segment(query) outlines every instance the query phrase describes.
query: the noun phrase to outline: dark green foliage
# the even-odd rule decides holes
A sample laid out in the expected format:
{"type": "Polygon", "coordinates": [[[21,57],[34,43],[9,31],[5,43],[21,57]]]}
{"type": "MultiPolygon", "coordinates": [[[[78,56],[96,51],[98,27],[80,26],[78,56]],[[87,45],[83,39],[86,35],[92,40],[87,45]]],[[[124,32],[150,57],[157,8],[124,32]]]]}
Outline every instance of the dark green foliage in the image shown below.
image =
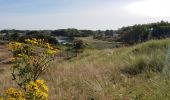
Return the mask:
{"type": "Polygon", "coordinates": [[[118,30],[117,33],[119,34],[119,38],[117,40],[121,42],[123,42],[129,44],[134,44],[147,41],[147,40],[152,39],[160,39],[165,38],[170,36],[170,23],[162,21],[161,22],[149,24],[137,25],[132,26],[124,27],[118,30]]]}
{"type": "Polygon", "coordinates": [[[93,31],[89,30],[80,30],[71,28],[69,29],[63,29],[52,31],[52,35],[56,36],[60,36],[71,37],[83,37],[92,36],[93,35],[93,31]]]}
{"type": "Polygon", "coordinates": [[[105,33],[106,36],[113,36],[114,35],[114,31],[112,30],[106,30],[105,33]]]}
{"type": "Polygon", "coordinates": [[[108,30],[104,31],[98,30],[99,31],[95,31],[93,35],[93,39],[97,39],[105,41],[114,41],[114,40],[116,36],[116,31],[112,30],[108,30]]]}
{"type": "Polygon", "coordinates": [[[89,30],[80,30],[72,28],[66,29],[62,29],[51,31],[53,30],[44,30],[34,31],[30,31],[24,30],[26,31],[14,30],[2,30],[1,33],[6,34],[2,39],[7,40],[12,40],[10,39],[16,40],[18,37],[17,33],[22,33],[24,34],[20,34],[22,37],[18,40],[23,41],[23,39],[32,37],[39,38],[49,38],[45,40],[47,40],[53,44],[57,44],[56,43],[55,39],[50,36],[57,36],[68,37],[69,40],[73,41],[75,37],[84,37],[93,36],[93,39],[99,39],[105,41],[114,41],[121,42],[127,44],[135,44],[139,43],[144,42],[151,39],[160,39],[168,37],[170,37],[170,23],[168,22],[161,21],[161,22],[146,24],[139,24],[131,26],[123,27],[115,31],[113,30],[104,30],[106,31],[100,30],[95,31],[89,30]],[[26,35],[24,36],[22,35],[26,35]]]}
{"type": "Polygon", "coordinates": [[[85,37],[92,36],[94,33],[94,31],[90,30],[80,30],[81,34],[81,37],[85,37]]]}
{"type": "Polygon", "coordinates": [[[16,33],[11,34],[10,39],[11,37],[11,40],[17,41],[18,40],[20,36],[19,37],[19,33],[15,32],[16,33]]]}
{"type": "Polygon", "coordinates": [[[25,34],[28,36],[31,35],[39,34],[41,32],[35,31],[31,31],[25,34]]]}
{"type": "Polygon", "coordinates": [[[30,32],[23,36],[19,38],[20,43],[21,42],[24,42],[26,38],[27,39],[30,38],[28,39],[34,38],[39,39],[43,39],[48,42],[55,45],[58,44],[58,41],[53,37],[47,34],[45,34],[33,31],[34,32],[30,32]]]}
{"type": "Polygon", "coordinates": [[[148,27],[143,25],[134,25],[136,26],[121,28],[123,29],[118,30],[118,32],[120,35],[120,41],[124,42],[125,43],[132,44],[146,41],[147,39],[148,41],[148,35],[150,32],[148,27]]]}
{"type": "Polygon", "coordinates": [[[83,50],[84,50],[86,46],[84,42],[81,40],[75,40],[74,42],[73,40],[73,44],[72,49],[74,53],[75,51],[77,57],[78,53],[83,52],[83,50]]]}

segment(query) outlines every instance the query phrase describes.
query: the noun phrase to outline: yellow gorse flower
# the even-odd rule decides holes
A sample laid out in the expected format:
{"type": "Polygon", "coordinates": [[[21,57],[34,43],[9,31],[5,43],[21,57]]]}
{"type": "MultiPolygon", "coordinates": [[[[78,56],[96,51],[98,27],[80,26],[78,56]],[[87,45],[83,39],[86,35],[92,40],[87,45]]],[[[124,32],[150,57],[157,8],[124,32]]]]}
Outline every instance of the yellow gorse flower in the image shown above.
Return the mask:
{"type": "Polygon", "coordinates": [[[32,81],[30,83],[26,85],[26,87],[27,91],[31,91],[38,90],[38,85],[32,81]]]}
{"type": "Polygon", "coordinates": [[[28,39],[24,40],[27,41],[25,42],[32,45],[36,45],[44,48],[47,48],[47,52],[45,53],[52,55],[50,54],[55,54],[56,52],[56,51],[50,44],[46,42],[42,39],[41,39],[31,38],[33,39],[28,39]]]}
{"type": "Polygon", "coordinates": [[[38,85],[40,85],[44,84],[44,80],[36,80],[36,82],[34,82],[38,85]]]}
{"type": "Polygon", "coordinates": [[[51,54],[49,55],[54,54],[56,53],[56,50],[52,50],[48,49],[47,52],[47,54],[51,54]]]}
{"type": "Polygon", "coordinates": [[[26,42],[33,45],[38,45],[39,44],[37,39],[35,38],[31,38],[33,39],[26,39],[25,42],[26,42]]]}
{"type": "Polygon", "coordinates": [[[0,100],[3,100],[2,96],[1,98],[0,96],[0,100]]]}
{"type": "Polygon", "coordinates": [[[48,98],[48,93],[47,95],[48,89],[48,87],[44,84],[44,80],[36,80],[36,82],[30,81],[26,86],[26,90],[28,93],[32,93],[33,95],[34,96],[42,99],[45,100],[48,98]]]}
{"type": "Polygon", "coordinates": [[[21,43],[17,42],[13,42],[9,43],[9,47],[8,45],[9,48],[14,50],[19,48],[23,45],[21,43]]]}
{"type": "Polygon", "coordinates": [[[5,95],[8,99],[9,100],[25,100],[25,98],[24,94],[20,91],[19,91],[14,88],[10,88],[5,91],[5,95]]]}
{"type": "Polygon", "coordinates": [[[48,88],[44,83],[41,87],[47,92],[48,92],[48,88]]]}
{"type": "Polygon", "coordinates": [[[23,53],[22,54],[18,54],[18,57],[22,57],[27,58],[32,57],[27,55],[23,53]]]}
{"type": "Polygon", "coordinates": [[[45,43],[46,48],[50,49],[54,49],[53,48],[49,43],[45,43]]]}

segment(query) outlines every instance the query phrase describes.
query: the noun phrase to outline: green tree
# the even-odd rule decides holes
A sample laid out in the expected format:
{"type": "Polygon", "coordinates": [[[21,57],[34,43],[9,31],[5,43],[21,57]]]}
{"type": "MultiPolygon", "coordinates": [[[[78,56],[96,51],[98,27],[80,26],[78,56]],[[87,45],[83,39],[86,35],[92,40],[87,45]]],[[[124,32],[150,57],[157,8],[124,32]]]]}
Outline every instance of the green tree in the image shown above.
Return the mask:
{"type": "Polygon", "coordinates": [[[14,32],[16,33],[11,34],[10,38],[12,39],[10,40],[18,41],[19,37],[19,33],[18,32],[14,32]]]}
{"type": "Polygon", "coordinates": [[[84,50],[86,46],[84,42],[81,40],[76,40],[74,42],[73,40],[73,45],[72,49],[74,53],[75,51],[75,53],[77,57],[78,53],[84,52],[82,51],[84,50]]]}

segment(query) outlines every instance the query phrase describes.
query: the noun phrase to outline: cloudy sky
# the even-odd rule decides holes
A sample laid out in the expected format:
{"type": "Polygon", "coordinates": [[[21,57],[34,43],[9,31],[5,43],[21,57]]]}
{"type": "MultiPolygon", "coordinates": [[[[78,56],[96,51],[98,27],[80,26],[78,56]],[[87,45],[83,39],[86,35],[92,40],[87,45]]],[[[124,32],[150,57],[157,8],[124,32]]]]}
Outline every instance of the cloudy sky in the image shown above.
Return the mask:
{"type": "Polygon", "coordinates": [[[170,8],[170,0],[0,0],[0,29],[39,29],[57,29],[70,28],[87,29],[91,29],[95,30],[100,29],[115,29],[120,28],[120,27],[129,25],[147,23],[160,21],[161,20],[170,21],[170,11],[168,11],[170,8]]]}

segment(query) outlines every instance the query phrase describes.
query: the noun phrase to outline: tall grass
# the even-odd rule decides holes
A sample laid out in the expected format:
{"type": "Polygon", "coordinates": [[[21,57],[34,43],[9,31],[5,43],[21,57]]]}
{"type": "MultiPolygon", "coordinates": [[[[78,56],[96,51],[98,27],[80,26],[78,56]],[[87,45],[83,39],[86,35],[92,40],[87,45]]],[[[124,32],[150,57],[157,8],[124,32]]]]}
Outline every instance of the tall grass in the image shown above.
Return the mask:
{"type": "Polygon", "coordinates": [[[161,78],[159,82],[157,82],[158,84],[158,89],[156,93],[158,94],[156,94],[156,98],[158,98],[160,100],[164,99],[165,100],[169,100],[170,98],[170,44],[169,47],[167,51],[166,57],[163,69],[161,74],[161,78]]]}
{"type": "Polygon", "coordinates": [[[169,40],[160,40],[162,41],[151,40],[151,41],[144,43],[128,49],[126,53],[124,55],[125,63],[126,61],[128,68],[127,66],[124,70],[125,73],[133,75],[140,74],[140,73],[148,71],[161,72],[163,67],[164,67],[164,63],[165,55],[168,45],[170,42],[169,40]]]}
{"type": "Polygon", "coordinates": [[[113,50],[109,49],[103,50],[87,50],[76,58],[70,60],[59,64],[55,61],[53,65],[58,64],[58,67],[52,66],[45,78],[47,78],[49,86],[52,90],[50,92],[50,100],[60,99],[64,99],[85,100],[95,99],[93,100],[111,100],[116,99],[120,100],[129,99],[139,100],[143,99],[145,100],[150,98],[152,100],[154,97],[155,93],[153,89],[156,86],[149,80],[153,80],[158,77],[164,65],[164,61],[167,47],[170,42],[170,39],[164,40],[154,40],[138,45],[131,47],[118,48],[113,50]]]}
{"type": "Polygon", "coordinates": [[[170,76],[170,46],[169,44],[168,52],[167,53],[165,62],[164,67],[162,71],[162,77],[166,79],[167,80],[169,80],[170,76]]]}
{"type": "MultiPolygon", "coordinates": [[[[141,93],[148,89],[149,91],[150,92],[146,92],[150,94],[146,96],[146,99],[151,100],[169,100],[170,98],[170,79],[169,75],[170,71],[170,47],[169,43],[166,45],[169,45],[168,49],[165,50],[167,50],[167,54],[166,52],[164,57],[162,57],[162,61],[160,62],[164,65],[160,65],[163,66],[160,68],[162,69],[158,71],[161,73],[156,76],[158,76],[157,78],[153,78],[148,81],[148,85],[146,86],[142,86],[145,87],[145,90],[141,90],[143,91],[139,93],[141,93]]],[[[140,97],[138,92],[136,96],[138,97],[138,96],[140,97]]],[[[156,54],[159,55],[161,54],[156,54]]],[[[160,60],[155,60],[158,61],[160,60]]],[[[160,64],[159,62],[158,65],[160,64]]]]}

